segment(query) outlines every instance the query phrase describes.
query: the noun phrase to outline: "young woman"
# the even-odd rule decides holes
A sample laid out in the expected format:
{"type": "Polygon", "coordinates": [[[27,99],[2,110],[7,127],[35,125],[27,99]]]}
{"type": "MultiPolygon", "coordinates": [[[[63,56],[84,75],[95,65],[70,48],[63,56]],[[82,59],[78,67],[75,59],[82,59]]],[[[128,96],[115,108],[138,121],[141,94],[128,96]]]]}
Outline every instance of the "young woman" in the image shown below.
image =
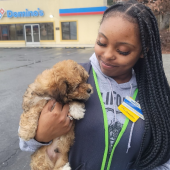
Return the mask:
{"type": "MultiPolygon", "coordinates": [[[[86,103],[86,114],[84,119],[76,122],[75,136],[76,136],[74,145],[71,148],[69,155],[69,161],[73,170],[136,170],[166,170],[170,169],[170,113],[170,104],[169,100],[170,96],[170,89],[164,71],[163,66],[159,32],[156,19],[149,8],[134,1],[115,4],[107,9],[103,16],[95,45],[95,52],[90,59],[91,62],[83,64],[90,76],[88,81],[93,87],[94,93],[86,103]],[[140,105],[144,116],[144,120],[140,118],[134,123],[119,111],[118,107],[124,100],[125,96],[132,96],[140,105]]],[[[63,107],[57,102],[55,109],[51,112],[50,111],[55,101],[49,101],[42,111],[37,132],[35,139],[25,142],[20,139],[20,149],[34,152],[36,149],[57,137],[68,132],[72,125],[72,121],[67,117],[69,110],[68,104],[63,107]]],[[[52,147],[48,147],[47,153],[52,161],[56,160],[55,154],[52,147]]]]}

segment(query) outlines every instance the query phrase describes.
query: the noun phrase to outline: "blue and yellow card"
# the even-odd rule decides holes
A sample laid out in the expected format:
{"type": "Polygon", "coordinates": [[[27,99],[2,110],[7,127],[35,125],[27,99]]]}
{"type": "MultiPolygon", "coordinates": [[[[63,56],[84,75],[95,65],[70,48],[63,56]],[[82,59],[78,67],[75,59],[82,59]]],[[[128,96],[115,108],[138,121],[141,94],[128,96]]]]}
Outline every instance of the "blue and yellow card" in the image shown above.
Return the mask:
{"type": "Polygon", "coordinates": [[[140,118],[144,120],[144,117],[139,103],[138,103],[130,97],[127,96],[123,102],[118,108],[121,112],[133,122],[135,122],[140,118]]]}

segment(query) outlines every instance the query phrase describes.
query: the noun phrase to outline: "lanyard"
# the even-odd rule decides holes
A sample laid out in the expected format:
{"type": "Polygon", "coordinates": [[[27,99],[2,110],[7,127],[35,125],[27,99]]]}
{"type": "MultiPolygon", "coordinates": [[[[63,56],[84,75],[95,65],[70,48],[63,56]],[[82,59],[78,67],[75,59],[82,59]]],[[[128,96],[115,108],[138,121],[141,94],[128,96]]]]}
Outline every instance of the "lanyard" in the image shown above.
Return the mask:
{"type": "MultiPolygon", "coordinates": [[[[97,77],[95,72],[93,68],[92,68],[94,80],[98,95],[102,108],[104,121],[105,135],[105,149],[103,157],[102,165],[101,166],[101,170],[104,170],[105,168],[106,161],[108,153],[109,142],[108,141],[108,124],[106,111],[105,107],[101,94],[98,83],[97,77]]],[[[110,168],[112,159],[115,149],[124,133],[128,125],[129,121],[130,120],[126,117],[125,121],[121,130],[118,136],[112,149],[108,163],[107,168],[106,170],[109,170],[110,168]]],[[[136,89],[134,93],[133,98],[135,101],[138,91],[138,89],[136,89]]]]}

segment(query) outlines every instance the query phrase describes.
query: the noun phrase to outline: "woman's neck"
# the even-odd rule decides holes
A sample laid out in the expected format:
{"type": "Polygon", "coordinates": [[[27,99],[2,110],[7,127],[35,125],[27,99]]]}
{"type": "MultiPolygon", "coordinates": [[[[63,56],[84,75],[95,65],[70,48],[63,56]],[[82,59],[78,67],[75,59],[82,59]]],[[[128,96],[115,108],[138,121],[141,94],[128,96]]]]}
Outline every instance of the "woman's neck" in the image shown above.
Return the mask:
{"type": "Polygon", "coordinates": [[[130,71],[122,75],[114,77],[112,77],[118,84],[122,84],[128,82],[129,82],[132,77],[132,72],[130,69],[130,71]]]}

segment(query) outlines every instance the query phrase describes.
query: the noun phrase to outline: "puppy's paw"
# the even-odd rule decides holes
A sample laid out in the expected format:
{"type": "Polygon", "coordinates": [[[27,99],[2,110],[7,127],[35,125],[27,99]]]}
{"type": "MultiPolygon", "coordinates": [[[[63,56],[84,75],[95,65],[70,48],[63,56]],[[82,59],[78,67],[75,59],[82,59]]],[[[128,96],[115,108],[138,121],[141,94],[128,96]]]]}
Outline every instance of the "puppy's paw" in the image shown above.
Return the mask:
{"type": "Polygon", "coordinates": [[[69,162],[67,163],[66,164],[62,169],[63,170],[71,170],[71,168],[69,164],[69,162]]]}
{"type": "Polygon", "coordinates": [[[85,103],[74,102],[70,102],[69,105],[70,109],[70,113],[73,118],[78,120],[83,118],[85,113],[84,104],[85,103]]]}

